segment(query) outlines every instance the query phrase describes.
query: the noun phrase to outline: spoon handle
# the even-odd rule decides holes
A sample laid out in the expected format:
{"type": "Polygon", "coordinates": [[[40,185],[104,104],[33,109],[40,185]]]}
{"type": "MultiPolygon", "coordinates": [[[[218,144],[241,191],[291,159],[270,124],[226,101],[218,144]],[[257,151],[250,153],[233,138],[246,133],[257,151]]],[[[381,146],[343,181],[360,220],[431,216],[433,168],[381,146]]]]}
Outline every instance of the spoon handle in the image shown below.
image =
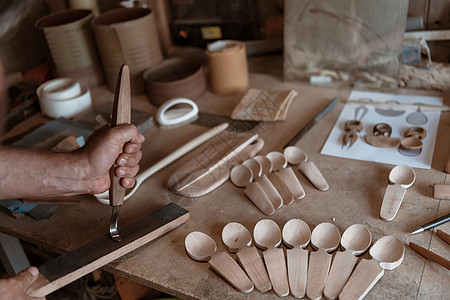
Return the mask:
{"type": "Polygon", "coordinates": [[[362,299],[368,294],[373,287],[384,274],[384,269],[380,267],[378,261],[374,259],[369,260],[365,259],[362,259],[357,266],[348,281],[339,295],[339,299],[343,300],[347,300],[362,299]]]}
{"type": "Polygon", "coordinates": [[[271,290],[272,286],[265,267],[263,261],[256,248],[257,247],[251,246],[253,247],[246,247],[242,250],[236,253],[238,261],[243,267],[245,271],[248,275],[254,284],[257,289],[262,292],[266,292],[271,290]]]}
{"type": "Polygon", "coordinates": [[[292,295],[297,298],[304,298],[306,292],[307,282],[308,260],[308,251],[303,249],[295,248],[287,250],[287,259],[288,273],[290,288],[292,295]]]}
{"type": "Polygon", "coordinates": [[[380,213],[380,217],[385,220],[389,221],[393,220],[396,215],[403,200],[404,196],[406,192],[406,189],[402,188],[400,184],[394,184],[392,185],[388,185],[384,194],[381,208],[380,213]]]}
{"type": "Polygon", "coordinates": [[[245,273],[240,267],[234,259],[228,254],[224,252],[219,252],[212,255],[209,263],[213,268],[216,271],[228,281],[232,286],[238,290],[243,293],[250,293],[254,288],[253,284],[245,273]]]}
{"type": "Polygon", "coordinates": [[[261,186],[260,186],[258,182],[250,182],[246,187],[244,193],[253,203],[258,209],[266,215],[270,216],[271,215],[275,212],[275,209],[272,203],[265,193],[261,186]]]}
{"type": "Polygon", "coordinates": [[[288,168],[283,168],[279,170],[279,174],[289,189],[294,198],[294,199],[299,200],[305,197],[305,192],[301,184],[296,175],[291,167],[286,167],[288,168]]]}
{"type": "Polygon", "coordinates": [[[307,289],[307,294],[308,298],[313,299],[321,299],[327,278],[331,263],[332,259],[332,255],[327,253],[324,249],[319,249],[319,250],[310,254],[309,264],[308,268],[307,289]]]}
{"type": "Polygon", "coordinates": [[[300,163],[298,168],[318,190],[322,191],[326,191],[329,189],[329,185],[320,171],[314,163],[309,161],[308,161],[300,163]]]}
{"type": "Polygon", "coordinates": [[[272,183],[268,178],[266,175],[261,175],[263,176],[259,179],[257,181],[269,199],[272,203],[273,207],[276,209],[280,209],[283,205],[283,200],[281,196],[272,183]]]}
{"type": "Polygon", "coordinates": [[[272,283],[273,289],[276,294],[280,296],[287,296],[289,293],[289,285],[287,275],[286,262],[284,257],[284,253],[283,249],[277,248],[272,248],[267,250],[263,253],[266,266],[270,279],[272,283]]]}
{"type": "Polygon", "coordinates": [[[336,299],[350,276],[353,270],[358,259],[357,257],[351,254],[351,252],[346,250],[342,252],[337,252],[333,260],[329,274],[325,285],[324,294],[327,299],[336,299]]]}
{"type": "Polygon", "coordinates": [[[267,175],[268,178],[275,188],[279,193],[282,198],[283,202],[284,205],[288,205],[292,203],[294,199],[293,195],[290,191],[286,183],[280,175],[279,172],[274,172],[267,175]]]}

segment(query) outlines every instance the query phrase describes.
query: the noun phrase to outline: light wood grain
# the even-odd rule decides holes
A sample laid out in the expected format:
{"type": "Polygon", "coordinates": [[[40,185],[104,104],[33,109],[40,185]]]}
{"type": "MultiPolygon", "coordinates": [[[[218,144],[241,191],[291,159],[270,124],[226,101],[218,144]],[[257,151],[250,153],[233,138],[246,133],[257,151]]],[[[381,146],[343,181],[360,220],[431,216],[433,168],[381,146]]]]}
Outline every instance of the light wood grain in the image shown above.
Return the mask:
{"type": "Polygon", "coordinates": [[[307,296],[311,299],[321,299],[332,260],[332,255],[328,253],[334,251],[339,246],[340,238],[340,233],[336,226],[330,223],[321,223],[315,227],[311,235],[311,243],[313,247],[318,249],[317,251],[310,254],[307,281],[307,296]]]}
{"type": "Polygon", "coordinates": [[[121,228],[121,242],[113,241],[109,235],[104,235],[81,247],[51,260],[45,263],[39,267],[40,273],[38,280],[36,280],[27,292],[31,297],[43,297],[97,269],[153,240],[188,221],[189,217],[189,212],[175,204],[171,203],[121,228]]]}
{"type": "Polygon", "coordinates": [[[406,165],[397,165],[390,171],[389,176],[390,185],[388,185],[385,191],[380,212],[380,217],[385,220],[389,221],[393,220],[397,213],[405,195],[407,189],[412,186],[415,181],[415,174],[414,170],[410,167],[406,165]]]}
{"type": "Polygon", "coordinates": [[[281,243],[282,239],[281,230],[275,222],[269,219],[260,220],[255,226],[253,235],[255,243],[258,247],[264,250],[263,254],[266,267],[275,293],[280,296],[287,296],[289,293],[289,286],[287,274],[286,263],[283,249],[277,248],[281,243]]]}
{"type": "Polygon", "coordinates": [[[442,199],[446,200],[450,199],[450,185],[448,184],[436,184],[435,183],[434,188],[433,198],[438,199],[442,199]]]}
{"type": "Polygon", "coordinates": [[[359,263],[339,295],[339,299],[363,299],[367,294],[384,274],[384,270],[392,270],[398,267],[403,261],[405,249],[403,244],[399,239],[394,236],[384,236],[375,242],[373,246],[370,249],[370,255],[374,258],[370,260],[362,259],[359,263]]]}
{"type": "Polygon", "coordinates": [[[231,252],[236,252],[237,259],[238,261],[254,284],[255,288],[262,292],[267,292],[272,288],[271,283],[262,259],[257,250],[254,246],[251,246],[252,240],[250,233],[241,223],[231,222],[224,227],[222,231],[222,240],[226,248],[231,252]]]}
{"type": "Polygon", "coordinates": [[[343,233],[341,240],[341,244],[344,249],[344,251],[336,253],[333,260],[330,271],[328,275],[324,290],[324,294],[327,299],[337,299],[339,294],[352,273],[358,259],[355,255],[360,255],[368,249],[371,243],[371,234],[366,226],[359,224],[353,224],[343,233]]]}
{"type": "Polygon", "coordinates": [[[289,284],[292,295],[297,298],[302,298],[306,295],[308,263],[308,251],[304,249],[309,243],[311,235],[311,232],[307,224],[303,220],[297,219],[290,219],[284,226],[282,231],[283,241],[286,246],[293,249],[287,249],[287,261],[289,284]]]}
{"type": "Polygon", "coordinates": [[[194,259],[200,261],[208,261],[212,268],[220,274],[228,283],[241,292],[246,293],[253,291],[254,286],[252,282],[245,273],[239,266],[235,260],[228,254],[224,252],[216,252],[217,247],[213,239],[207,235],[201,232],[194,231],[187,235],[185,239],[185,247],[189,256],[194,259]]]}

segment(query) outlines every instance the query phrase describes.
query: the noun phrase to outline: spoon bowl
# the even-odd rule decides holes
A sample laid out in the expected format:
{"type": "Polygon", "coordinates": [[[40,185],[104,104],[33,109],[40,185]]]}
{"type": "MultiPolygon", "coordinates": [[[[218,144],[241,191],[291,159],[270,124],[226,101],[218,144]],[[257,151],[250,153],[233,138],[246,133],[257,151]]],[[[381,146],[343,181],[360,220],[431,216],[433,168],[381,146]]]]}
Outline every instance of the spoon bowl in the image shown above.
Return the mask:
{"type": "Polygon", "coordinates": [[[247,167],[252,171],[254,179],[261,177],[262,173],[262,167],[259,162],[252,158],[246,160],[241,164],[247,167]]]}
{"type": "Polygon", "coordinates": [[[359,255],[365,252],[369,247],[371,243],[371,236],[370,232],[366,226],[359,224],[354,224],[347,228],[343,234],[341,240],[341,244],[343,248],[348,251],[351,251],[352,255],[359,255]]]}
{"type": "Polygon", "coordinates": [[[389,181],[394,184],[400,184],[402,188],[406,189],[407,188],[411,187],[414,182],[415,182],[415,178],[416,176],[414,170],[410,166],[404,165],[399,165],[395,167],[394,167],[389,174],[389,181]]]}
{"type": "Polygon", "coordinates": [[[286,157],[280,152],[274,151],[273,152],[269,152],[266,156],[271,162],[272,166],[272,172],[278,171],[281,169],[286,167],[287,165],[287,161],[286,157]]]}
{"type": "Polygon", "coordinates": [[[281,243],[282,239],[281,231],[279,227],[273,220],[267,219],[263,219],[256,224],[254,228],[254,242],[260,249],[265,250],[278,247],[281,243]]]}
{"type": "Polygon", "coordinates": [[[298,165],[303,162],[307,160],[307,156],[305,152],[301,149],[295,146],[289,146],[284,149],[284,155],[289,163],[293,165],[298,165]]]}
{"type": "Polygon", "coordinates": [[[233,184],[238,187],[246,187],[253,179],[253,173],[251,169],[244,165],[237,165],[232,168],[232,169],[230,173],[230,179],[233,184]]]}
{"type": "Polygon", "coordinates": [[[339,245],[341,236],[339,231],[337,227],[333,224],[329,223],[321,223],[315,227],[311,235],[311,243],[313,248],[330,252],[334,251],[339,245]]]}
{"type": "Polygon", "coordinates": [[[282,232],[283,241],[287,247],[292,248],[305,248],[309,244],[311,236],[311,231],[307,223],[302,220],[298,219],[290,219],[284,226],[282,232]]]}
{"type": "Polygon", "coordinates": [[[185,247],[187,252],[189,256],[195,260],[202,261],[210,261],[212,254],[216,252],[217,248],[215,241],[209,236],[201,232],[195,231],[186,236],[185,243],[185,247]]]}
{"type": "Polygon", "coordinates": [[[394,236],[384,236],[375,243],[371,248],[369,252],[372,257],[377,260],[382,268],[386,270],[392,270],[399,266],[402,263],[404,255],[404,245],[399,239],[394,236]]]}
{"type": "Polygon", "coordinates": [[[227,250],[233,253],[237,252],[242,249],[246,247],[250,247],[252,243],[252,238],[250,232],[242,224],[234,222],[230,222],[224,227],[222,231],[222,240],[227,250]]]}

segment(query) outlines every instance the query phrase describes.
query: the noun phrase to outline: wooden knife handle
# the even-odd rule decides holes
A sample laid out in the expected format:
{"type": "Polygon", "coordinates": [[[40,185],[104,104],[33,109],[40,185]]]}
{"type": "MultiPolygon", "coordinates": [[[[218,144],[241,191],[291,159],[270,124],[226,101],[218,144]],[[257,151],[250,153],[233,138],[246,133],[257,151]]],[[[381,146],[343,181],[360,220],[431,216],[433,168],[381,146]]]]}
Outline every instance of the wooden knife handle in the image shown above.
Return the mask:
{"type": "MultiPolygon", "coordinates": [[[[115,93],[111,123],[111,127],[115,127],[121,124],[131,123],[131,95],[130,76],[129,67],[126,65],[122,65],[118,77],[115,93]]],[[[115,175],[115,169],[117,168],[117,164],[115,162],[110,171],[111,185],[109,191],[110,206],[118,206],[123,204],[125,193],[125,188],[122,187],[120,183],[120,178],[115,175]]]]}

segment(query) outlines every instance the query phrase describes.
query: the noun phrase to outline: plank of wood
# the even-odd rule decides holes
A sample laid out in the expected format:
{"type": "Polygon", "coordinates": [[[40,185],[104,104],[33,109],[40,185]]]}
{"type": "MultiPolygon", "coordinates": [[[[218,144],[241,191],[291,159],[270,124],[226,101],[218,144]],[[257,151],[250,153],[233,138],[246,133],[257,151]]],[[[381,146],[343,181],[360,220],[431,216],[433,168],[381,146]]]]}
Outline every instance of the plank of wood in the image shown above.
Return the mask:
{"type": "Polygon", "coordinates": [[[40,272],[39,277],[30,288],[27,292],[31,297],[43,297],[122,256],[155,239],[175,228],[188,221],[189,217],[189,212],[173,203],[170,203],[161,208],[142,217],[120,228],[122,240],[119,242],[112,240],[108,233],[74,250],[53,259],[45,263],[39,267],[40,272]]]}

